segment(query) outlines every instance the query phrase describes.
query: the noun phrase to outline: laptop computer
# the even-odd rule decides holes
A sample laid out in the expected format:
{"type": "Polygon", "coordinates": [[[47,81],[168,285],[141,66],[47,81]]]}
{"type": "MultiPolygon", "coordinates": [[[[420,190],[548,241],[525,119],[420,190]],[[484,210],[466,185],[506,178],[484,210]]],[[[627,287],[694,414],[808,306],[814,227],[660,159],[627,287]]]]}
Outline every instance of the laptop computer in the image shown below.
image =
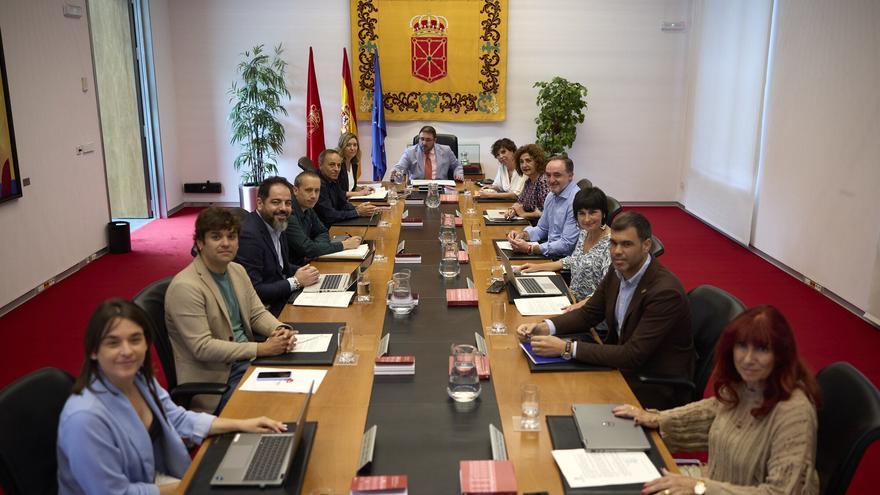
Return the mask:
{"type": "Polygon", "coordinates": [[[525,297],[532,296],[540,296],[561,295],[562,291],[557,287],[549,277],[543,276],[515,276],[509,257],[500,249],[500,257],[506,273],[505,276],[508,282],[514,286],[518,291],[520,295],[525,297]]]}
{"type": "Polygon", "coordinates": [[[646,451],[650,449],[650,444],[642,427],[635,427],[633,419],[616,417],[612,412],[613,404],[573,404],[572,408],[573,414],[583,445],[587,451],[646,451]]]}
{"type": "Polygon", "coordinates": [[[354,286],[357,281],[359,271],[364,272],[371,264],[375,254],[375,250],[370,250],[364,260],[349,274],[341,273],[320,274],[318,282],[310,286],[305,287],[302,291],[307,293],[322,292],[338,292],[350,290],[354,286]]]}
{"type": "Polygon", "coordinates": [[[262,487],[283,485],[295,453],[302,439],[308,408],[313,393],[314,385],[313,381],[297,420],[295,432],[277,433],[240,433],[236,434],[212,478],[210,486],[257,486],[262,487]]]}

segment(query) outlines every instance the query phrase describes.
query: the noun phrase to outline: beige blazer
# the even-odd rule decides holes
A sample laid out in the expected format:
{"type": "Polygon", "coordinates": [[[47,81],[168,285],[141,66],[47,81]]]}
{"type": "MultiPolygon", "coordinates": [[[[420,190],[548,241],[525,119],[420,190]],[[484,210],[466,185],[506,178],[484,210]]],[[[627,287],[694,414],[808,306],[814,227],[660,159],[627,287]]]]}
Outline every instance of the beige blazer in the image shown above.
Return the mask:
{"type": "MultiPolygon", "coordinates": [[[[233,362],[244,359],[254,359],[257,354],[257,343],[253,342],[255,333],[268,336],[281,324],[263,305],[253,287],[245,269],[237,263],[231,262],[227,268],[232,286],[240,307],[242,324],[250,342],[244,343],[235,342],[225,302],[217,285],[201,258],[197,256],[192,263],[174,277],[166,292],[165,303],[165,321],[174,352],[178,383],[197,382],[226,382],[233,362]]],[[[209,408],[209,404],[199,397],[193,402],[193,409],[209,408]]]]}

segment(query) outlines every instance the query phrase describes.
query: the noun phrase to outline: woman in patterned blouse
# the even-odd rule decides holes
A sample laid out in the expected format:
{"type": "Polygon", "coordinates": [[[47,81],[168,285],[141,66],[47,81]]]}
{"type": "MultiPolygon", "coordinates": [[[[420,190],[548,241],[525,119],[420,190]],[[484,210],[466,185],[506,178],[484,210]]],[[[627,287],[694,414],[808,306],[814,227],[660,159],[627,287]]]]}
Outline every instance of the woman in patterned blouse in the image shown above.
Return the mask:
{"type": "Polygon", "coordinates": [[[548,188],[544,172],[547,162],[547,158],[542,148],[536,144],[528,144],[517,149],[514,158],[517,172],[526,178],[522,191],[513,205],[507,210],[507,217],[512,218],[516,216],[526,218],[535,226],[542,213],[545,198],[548,193],[548,188]]]}
{"type": "Polygon", "coordinates": [[[798,353],[793,333],[786,319],[775,307],[764,305],[747,310],[732,321],[723,331],[716,348],[717,361],[714,370],[713,397],[665,411],[648,411],[626,404],[614,408],[615,415],[635,418],[636,424],[658,430],[672,452],[708,450],[708,467],[700,472],[705,477],[691,477],[664,471],[663,476],[645,484],[640,493],[775,494],[815,495],[820,492],[816,464],[818,385],[798,353]]]}
{"type": "Polygon", "coordinates": [[[573,201],[573,210],[580,230],[580,234],[574,250],[571,255],[554,262],[534,264],[528,263],[522,265],[521,272],[552,271],[567,269],[571,271],[571,289],[577,302],[565,308],[566,312],[574,310],[585,304],[607,272],[610,265],[610,253],[609,249],[610,233],[606,224],[608,216],[607,197],[599,188],[592,187],[578,191],[573,201]]]}

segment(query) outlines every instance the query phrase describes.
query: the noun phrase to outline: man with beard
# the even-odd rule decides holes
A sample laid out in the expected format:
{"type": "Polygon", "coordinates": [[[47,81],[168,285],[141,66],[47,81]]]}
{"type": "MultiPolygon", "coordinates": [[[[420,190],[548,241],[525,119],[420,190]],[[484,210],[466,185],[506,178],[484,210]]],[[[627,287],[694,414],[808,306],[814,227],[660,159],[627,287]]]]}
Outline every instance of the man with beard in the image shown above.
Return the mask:
{"type": "Polygon", "coordinates": [[[436,143],[436,130],[431,126],[423,126],[418,133],[419,139],[418,144],[406,148],[400,159],[393,167],[392,176],[397,176],[401,174],[407,174],[410,179],[425,179],[429,180],[454,178],[459,181],[463,180],[463,167],[449,146],[436,143]]]}
{"type": "Polygon", "coordinates": [[[234,260],[244,266],[259,297],[273,315],[279,315],[292,292],[306,286],[314,284],[318,281],[319,273],[317,269],[308,265],[300,267],[290,263],[287,242],[282,236],[287,228],[292,206],[292,186],[285,178],[276,176],[265,179],[259,186],[256,210],[245,216],[242,222],[239,251],[234,260]]]}
{"type": "Polygon", "coordinates": [[[204,382],[217,383],[226,382],[230,387],[218,406],[216,397],[197,396],[191,405],[195,409],[211,411],[222,409],[254,357],[281,354],[294,347],[296,340],[290,327],[280,322],[265,309],[257,295],[244,268],[233,261],[238,250],[240,225],[239,218],[229,209],[212,207],[202,211],[196,219],[194,238],[198,254],[188,266],[174,277],[167,290],[165,300],[165,322],[174,352],[178,383],[204,382]],[[255,333],[268,337],[264,342],[254,342],[255,333]]]}

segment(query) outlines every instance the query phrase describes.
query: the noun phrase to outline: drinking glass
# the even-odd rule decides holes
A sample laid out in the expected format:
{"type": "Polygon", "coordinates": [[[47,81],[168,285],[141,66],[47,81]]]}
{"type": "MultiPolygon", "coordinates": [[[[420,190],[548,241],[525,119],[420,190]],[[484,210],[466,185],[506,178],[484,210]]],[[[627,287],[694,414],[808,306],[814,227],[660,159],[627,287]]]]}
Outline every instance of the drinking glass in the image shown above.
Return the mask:
{"type": "Polygon", "coordinates": [[[354,337],[352,328],[345,325],[338,327],[338,339],[339,355],[336,361],[341,364],[351,364],[355,362],[356,358],[354,351],[354,337]]]}
{"type": "Polygon", "coordinates": [[[409,270],[403,270],[392,274],[392,280],[388,281],[389,307],[396,315],[405,315],[410,313],[413,309],[415,305],[412,295],[411,284],[411,274],[409,270]]]}
{"type": "Polygon", "coordinates": [[[380,220],[377,227],[384,228],[389,228],[391,225],[390,221],[391,213],[390,209],[384,209],[379,212],[380,214],[380,220]]]}
{"type": "Polygon", "coordinates": [[[504,270],[502,264],[497,261],[492,264],[490,271],[490,284],[495,282],[504,280],[504,270]]]}
{"type": "Polygon", "coordinates": [[[491,321],[490,332],[494,334],[501,334],[506,333],[507,329],[506,324],[506,319],[507,301],[503,300],[496,300],[492,302],[491,321]]]}
{"type": "Polygon", "coordinates": [[[476,368],[476,356],[478,352],[474,346],[465,344],[453,344],[451,348],[451,352],[453,359],[453,365],[450,372],[447,390],[449,396],[456,402],[469,402],[473,401],[480,395],[481,387],[476,368]]]}
{"type": "Polygon", "coordinates": [[[382,235],[379,235],[373,240],[375,253],[373,260],[375,262],[386,262],[387,258],[384,253],[385,253],[384,244],[384,239],[382,235]]]}
{"type": "Polygon", "coordinates": [[[458,246],[454,240],[450,242],[443,242],[441,245],[441,259],[439,269],[441,275],[446,278],[455,278],[460,272],[460,264],[458,260],[458,246]]]}
{"type": "Polygon", "coordinates": [[[359,271],[358,273],[356,302],[361,303],[369,303],[372,301],[371,288],[371,282],[369,276],[364,272],[359,271]]]}
{"type": "Polygon", "coordinates": [[[481,226],[479,222],[472,224],[471,229],[471,244],[476,245],[481,245],[481,226]]]}
{"type": "Polygon", "coordinates": [[[388,191],[387,200],[389,205],[392,206],[396,205],[398,201],[398,193],[395,187],[393,185],[388,191]]]}
{"type": "Polygon", "coordinates": [[[536,430],[539,426],[539,393],[538,386],[534,384],[525,384],[521,386],[521,407],[520,428],[527,430],[536,430]]]}
{"type": "Polygon", "coordinates": [[[440,194],[437,183],[430,183],[428,192],[425,199],[425,203],[426,207],[431,208],[437,208],[441,205],[440,194]]]}

